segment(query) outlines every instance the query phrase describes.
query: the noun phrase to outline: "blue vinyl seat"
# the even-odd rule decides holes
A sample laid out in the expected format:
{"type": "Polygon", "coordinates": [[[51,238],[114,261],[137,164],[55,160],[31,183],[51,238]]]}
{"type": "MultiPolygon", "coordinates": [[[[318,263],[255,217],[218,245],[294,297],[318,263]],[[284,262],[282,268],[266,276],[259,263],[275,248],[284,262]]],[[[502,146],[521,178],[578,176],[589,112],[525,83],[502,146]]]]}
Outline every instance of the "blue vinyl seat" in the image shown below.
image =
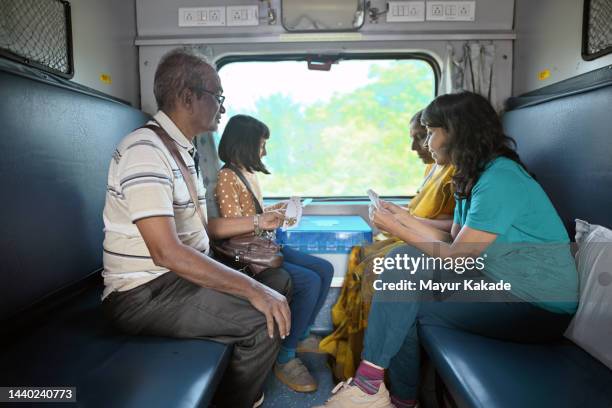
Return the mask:
{"type": "Polygon", "coordinates": [[[0,383],[4,386],[73,386],[77,388],[77,401],[79,406],[98,407],[207,407],[222,376],[231,354],[231,347],[205,340],[192,340],[126,335],[117,332],[104,318],[100,306],[100,288],[92,288],[77,296],[45,317],[44,322],[25,335],[17,338],[0,352],[0,383]]]}
{"type": "Polygon", "coordinates": [[[444,327],[430,326],[421,326],[418,331],[422,343],[448,390],[459,407],[482,408],[580,408],[612,408],[612,371],[571,342],[565,341],[553,344],[520,344],[491,339],[444,327]]]}

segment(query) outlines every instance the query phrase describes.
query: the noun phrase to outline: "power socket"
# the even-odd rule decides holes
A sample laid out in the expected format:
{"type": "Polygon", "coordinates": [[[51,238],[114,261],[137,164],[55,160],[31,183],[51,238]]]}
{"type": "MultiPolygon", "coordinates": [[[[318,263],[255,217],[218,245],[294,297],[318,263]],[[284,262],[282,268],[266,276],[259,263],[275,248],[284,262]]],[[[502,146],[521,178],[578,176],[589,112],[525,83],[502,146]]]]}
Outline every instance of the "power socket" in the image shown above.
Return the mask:
{"type": "Polygon", "coordinates": [[[179,8],[178,13],[178,23],[179,27],[213,26],[226,26],[226,8],[222,6],[220,7],[208,7],[186,8],[179,8]]]}
{"type": "Polygon", "coordinates": [[[227,10],[226,17],[227,26],[255,26],[259,25],[259,6],[227,6],[226,9],[227,10]]]}
{"type": "Polygon", "coordinates": [[[386,15],[386,22],[416,22],[425,20],[425,1],[389,1],[388,7],[388,11],[386,15]]]}
{"type": "Polygon", "coordinates": [[[428,21],[475,21],[475,15],[476,1],[427,1],[427,13],[426,17],[428,21]]]}

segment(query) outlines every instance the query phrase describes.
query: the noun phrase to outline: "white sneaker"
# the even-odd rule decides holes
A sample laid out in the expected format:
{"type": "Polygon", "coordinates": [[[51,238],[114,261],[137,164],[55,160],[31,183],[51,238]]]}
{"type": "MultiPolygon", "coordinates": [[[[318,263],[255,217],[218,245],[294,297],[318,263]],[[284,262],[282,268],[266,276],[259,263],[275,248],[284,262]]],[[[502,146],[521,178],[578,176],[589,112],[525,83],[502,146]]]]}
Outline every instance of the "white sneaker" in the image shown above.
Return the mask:
{"type": "Polygon", "coordinates": [[[378,392],[373,395],[368,394],[364,392],[358,387],[351,384],[352,378],[347,381],[339,383],[332,391],[332,396],[323,406],[313,407],[316,408],[395,408],[390,399],[389,393],[382,382],[378,392]]]}
{"type": "Polygon", "coordinates": [[[262,391],[260,398],[254,403],[253,408],[258,408],[263,405],[264,400],[265,396],[263,392],[262,391]]]}

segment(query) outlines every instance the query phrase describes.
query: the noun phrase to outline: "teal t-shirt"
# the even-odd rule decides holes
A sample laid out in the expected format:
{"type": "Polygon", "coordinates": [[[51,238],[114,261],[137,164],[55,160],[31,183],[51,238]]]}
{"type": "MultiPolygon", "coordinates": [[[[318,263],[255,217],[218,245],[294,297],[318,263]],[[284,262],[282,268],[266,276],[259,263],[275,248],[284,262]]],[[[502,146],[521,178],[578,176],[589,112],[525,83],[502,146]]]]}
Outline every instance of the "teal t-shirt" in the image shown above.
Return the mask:
{"type": "Polygon", "coordinates": [[[488,164],[473,188],[469,198],[457,200],[454,216],[454,222],[462,226],[497,234],[496,240],[486,249],[485,274],[497,281],[503,280],[512,284],[511,292],[516,296],[550,311],[560,313],[574,313],[577,307],[578,293],[578,276],[574,260],[570,251],[568,235],[558,214],[541,186],[517,163],[505,157],[500,157],[493,160],[488,164]]]}

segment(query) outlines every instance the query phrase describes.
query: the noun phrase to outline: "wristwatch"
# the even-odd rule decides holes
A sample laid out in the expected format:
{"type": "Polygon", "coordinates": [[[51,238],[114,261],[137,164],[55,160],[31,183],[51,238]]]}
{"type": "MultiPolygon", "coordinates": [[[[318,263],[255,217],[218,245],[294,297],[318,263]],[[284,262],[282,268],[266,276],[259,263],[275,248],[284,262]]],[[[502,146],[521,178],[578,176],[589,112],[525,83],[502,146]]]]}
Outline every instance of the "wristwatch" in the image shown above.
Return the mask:
{"type": "Polygon", "coordinates": [[[258,236],[262,234],[262,231],[260,227],[260,215],[258,214],[257,213],[254,217],[254,234],[258,236]]]}

